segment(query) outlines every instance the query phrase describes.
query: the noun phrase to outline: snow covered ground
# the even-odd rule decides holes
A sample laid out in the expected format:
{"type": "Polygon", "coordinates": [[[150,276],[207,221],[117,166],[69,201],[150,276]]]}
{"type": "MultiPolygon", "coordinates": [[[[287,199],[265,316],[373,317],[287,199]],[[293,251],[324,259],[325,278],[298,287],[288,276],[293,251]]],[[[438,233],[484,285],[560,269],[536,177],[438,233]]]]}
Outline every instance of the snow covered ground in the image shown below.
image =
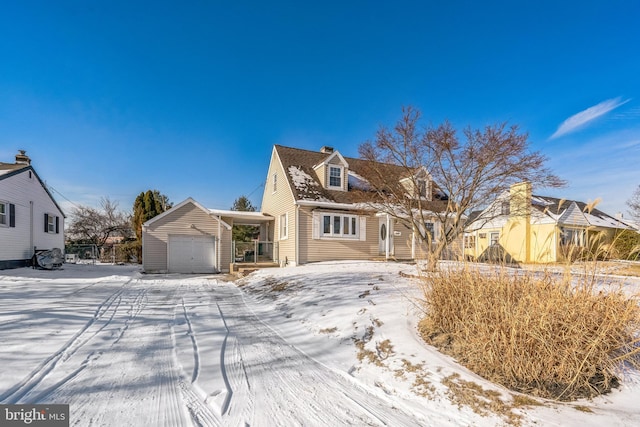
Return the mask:
{"type": "MultiPolygon", "coordinates": [[[[619,426],[640,425],[640,375],[629,371],[621,388],[596,400],[565,403],[537,400],[538,404],[527,406],[514,405],[512,392],[487,382],[425,344],[415,332],[420,313],[420,293],[414,265],[375,262],[336,262],[281,269],[264,269],[236,282],[224,282],[220,276],[184,275],[142,275],[136,266],[68,265],[57,271],[22,269],[0,271],[0,403],[70,403],[71,425],[138,426],[297,426],[378,425],[399,426],[496,425],[619,426]]],[[[640,288],[639,279],[625,279],[629,288],[640,288]]]]}

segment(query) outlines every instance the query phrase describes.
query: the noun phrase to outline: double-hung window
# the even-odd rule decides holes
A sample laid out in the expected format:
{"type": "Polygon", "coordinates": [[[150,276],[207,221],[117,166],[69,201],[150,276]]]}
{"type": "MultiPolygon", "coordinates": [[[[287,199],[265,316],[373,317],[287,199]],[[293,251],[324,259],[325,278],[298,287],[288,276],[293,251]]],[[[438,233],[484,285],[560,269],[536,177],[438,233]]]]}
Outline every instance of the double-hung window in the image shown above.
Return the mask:
{"type": "Polygon", "coordinates": [[[280,216],[279,220],[280,224],[280,240],[283,240],[288,238],[288,214],[286,213],[281,215],[280,216]]]}
{"type": "Polygon", "coordinates": [[[58,234],[59,232],[59,217],[55,215],[45,213],[44,216],[44,233],[58,234]]]}
{"type": "Polygon", "coordinates": [[[7,226],[9,222],[8,220],[9,218],[9,207],[8,203],[2,202],[0,202],[0,226],[7,226]]]}
{"type": "Polygon", "coordinates": [[[343,169],[341,167],[333,166],[329,166],[329,187],[340,188],[342,188],[342,173],[343,169]]]}
{"type": "Polygon", "coordinates": [[[321,230],[320,236],[325,237],[351,238],[355,239],[359,237],[359,228],[358,217],[353,215],[333,214],[326,213],[328,214],[322,214],[321,221],[321,230]]]}
{"type": "Polygon", "coordinates": [[[431,242],[435,241],[435,232],[434,223],[432,222],[425,222],[425,237],[428,236],[431,242]]]}
{"type": "Polygon", "coordinates": [[[6,202],[0,201],[0,226],[15,227],[15,205],[6,202]]]}

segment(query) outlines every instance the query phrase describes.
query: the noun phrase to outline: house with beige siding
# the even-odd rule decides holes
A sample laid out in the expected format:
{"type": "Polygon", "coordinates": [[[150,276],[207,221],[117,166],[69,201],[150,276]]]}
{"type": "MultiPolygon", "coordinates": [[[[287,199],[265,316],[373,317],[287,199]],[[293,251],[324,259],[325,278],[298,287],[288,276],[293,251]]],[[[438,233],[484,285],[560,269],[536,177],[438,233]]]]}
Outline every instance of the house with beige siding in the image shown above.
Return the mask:
{"type": "MultiPolygon", "coordinates": [[[[371,170],[366,160],[345,157],[338,151],[330,147],[323,147],[319,152],[275,145],[272,151],[261,208],[262,212],[274,218],[275,222],[267,237],[277,243],[280,264],[293,266],[312,262],[332,260],[399,259],[414,259],[418,254],[420,245],[413,232],[409,221],[402,221],[401,217],[389,215],[377,207],[373,191],[366,192],[367,176],[371,170]]],[[[403,180],[404,169],[390,164],[381,166],[388,174],[388,179],[403,180]]],[[[434,214],[432,220],[425,225],[438,236],[439,225],[434,214]]],[[[433,183],[426,182],[423,191],[433,192],[433,183]]],[[[433,206],[442,206],[434,201],[433,206]]]]}
{"type": "MultiPolygon", "coordinates": [[[[413,259],[420,254],[421,246],[408,221],[397,215],[392,216],[376,205],[375,192],[367,190],[367,175],[371,173],[370,162],[345,156],[329,147],[323,147],[319,152],[275,145],[272,151],[262,199],[261,212],[243,212],[208,209],[190,198],[143,224],[143,267],[146,272],[171,272],[194,273],[229,272],[235,268],[234,263],[265,258],[281,266],[293,266],[312,262],[334,260],[413,259]],[[251,225],[259,227],[259,236],[255,242],[255,249],[240,251],[232,238],[233,225],[251,225]]],[[[389,164],[375,164],[382,167],[388,179],[408,185],[416,180],[407,180],[405,169],[389,164]]],[[[428,206],[443,208],[442,201],[427,202],[435,191],[427,172],[417,171],[424,179],[421,194],[428,206]]],[[[425,226],[437,240],[441,228],[435,214],[430,216],[427,210],[425,226]]]]}
{"type": "Polygon", "coordinates": [[[497,197],[486,209],[471,216],[464,235],[465,254],[470,258],[482,260],[497,260],[510,262],[547,263],[575,259],[607,247],[613,241],[617,231],[633,229],[620,219],[607,214],[584,202],[537,195],[532,194],[531,183],[525,182],[512,185],[510,189],[497,197]]]}
{"type": "Polygon", "coordinates": [[[188,198],[170,209],[144,223],[142,228],[143,268],[147,273],[206,273],[229,272],[234,259],[232,236],[232,225],[256,225],[262,227],[264,235],[269,224],[273,222],[273,218],[259,212],[247,212],[207,209],[192,198],[188,198]]]}

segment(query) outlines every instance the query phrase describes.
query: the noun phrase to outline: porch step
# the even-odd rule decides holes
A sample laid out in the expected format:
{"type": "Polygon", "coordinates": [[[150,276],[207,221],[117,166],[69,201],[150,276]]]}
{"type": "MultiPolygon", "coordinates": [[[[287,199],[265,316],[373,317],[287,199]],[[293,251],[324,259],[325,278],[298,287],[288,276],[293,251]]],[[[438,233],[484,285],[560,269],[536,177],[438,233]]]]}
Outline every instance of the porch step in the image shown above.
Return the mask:
{"type": "Polygon", "coordinates": [[[256,270],[264,268],[272,268],[279,267],[279,264],[274,262],[260,262],[256,263],[230,263],[230,273],[235,274],[241,277],[245,276],[256,270]]]}

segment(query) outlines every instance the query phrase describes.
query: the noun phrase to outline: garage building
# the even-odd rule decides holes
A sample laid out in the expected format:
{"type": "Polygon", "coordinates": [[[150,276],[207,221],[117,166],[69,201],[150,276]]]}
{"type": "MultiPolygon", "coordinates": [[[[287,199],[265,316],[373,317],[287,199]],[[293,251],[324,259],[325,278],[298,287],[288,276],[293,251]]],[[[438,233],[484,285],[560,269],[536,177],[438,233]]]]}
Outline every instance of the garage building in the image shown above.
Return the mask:
{"type": "Polygon", "coordinates": [[[181,203],[144,223],[142,232],[143,266],[146,273],[207,273],[228,272],[233,261],[232,228],[234,224],[260,225],[262,235],[268,235],[267,230],[273,218],[258,212],[247,212],[207,209],[190,197],[181,203]]]}

